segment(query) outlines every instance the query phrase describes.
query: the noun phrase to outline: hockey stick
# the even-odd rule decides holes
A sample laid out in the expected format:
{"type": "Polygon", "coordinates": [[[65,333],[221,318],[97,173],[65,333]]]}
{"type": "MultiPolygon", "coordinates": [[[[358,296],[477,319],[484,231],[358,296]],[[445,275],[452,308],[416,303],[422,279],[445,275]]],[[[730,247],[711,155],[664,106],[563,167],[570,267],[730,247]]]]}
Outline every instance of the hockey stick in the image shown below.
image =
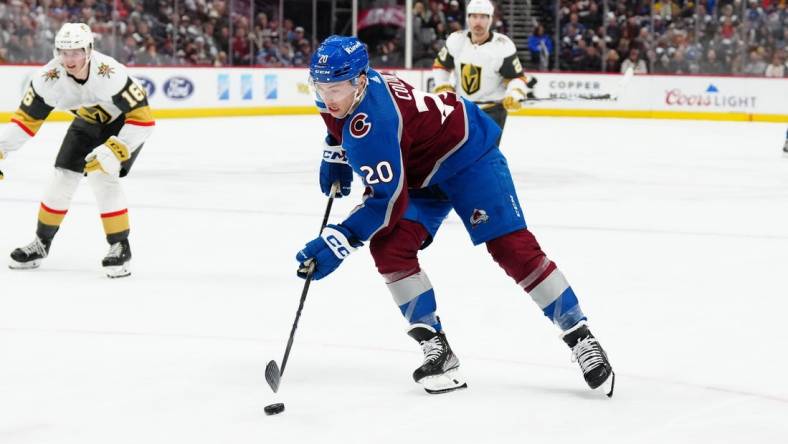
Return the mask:
{"type": "MultiPolygon", "coordinates": [[[[265,370],[265,378],[274,393],[277,392],[286,366],[293,343],[294,337],[313,275],[315,267],[315,262],[309,262],[307,272],[299,304],[289,337],[280,368],[274,360],[269,361],[265,370]]],[[[335,195],[339,190],[340,182],[336,182],[331,187],[330,194],[321,225],[320,232],[325,228],[330,214],[335,195]]]]}

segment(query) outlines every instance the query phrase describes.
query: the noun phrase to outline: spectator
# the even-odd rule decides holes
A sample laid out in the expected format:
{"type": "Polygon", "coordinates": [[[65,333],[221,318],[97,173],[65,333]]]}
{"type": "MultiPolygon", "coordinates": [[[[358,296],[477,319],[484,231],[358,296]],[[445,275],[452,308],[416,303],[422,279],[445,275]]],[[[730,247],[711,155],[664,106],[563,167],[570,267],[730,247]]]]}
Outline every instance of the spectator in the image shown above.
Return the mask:
{"type": "Polygon", "coordinates": [[[156,44],[151,38],[145,45],[145,49],[138,54],[136,58],[136,63],[140,65],[145,65],[156,66],[164,64],[162,59],[160,55],[158,54],[156,44]]]}
{"type": "Polygon", "coordinates": [[[531,57],[531,61],[539,66],[543,70],[549,69],[546,66],[542,67],[547,63],[549,63],[550,57],[553,53],[553,42],[551,37],[545,34],[543,25],[538,24],[534,31],[533,35],[528,38],[528,46],[531,57]],[[546,63],[544,59],[548,60],[546,63]]]}
{"type": "Polygon", "coordinates": [[[617,51],[613,49],[609,49],[607,54],[605,71],[609,73],[625,72],[621,68],[619,63],[620,59],[617,51]]]}
{"type": "Polygon", "coordinates": [[[717,59],[717,55],[716,51],[712,48],[707,51],[705,58],[700,65],[700,72],[707,74],[721,74],[726,72],[725,68],[721,61],[717,59]]]}
{"type": "Polygon", "coordinates": [[[640,58],[640,50],[634,48],[629,51],[629,56],[624,61],[621,65],[620,72],[625,73],[631,69],[635,74],[648,74],[648,69],[645,61],[640,58]]]}
{"type": "Polygon", "coordinates": [[[766,67],[765,72],[765,77],[776,78],[781,78],[785,77],[786,70],[785,61],[783,56],[780,52],[775,52],[773,56],[770,64],[766,67]]]}
{"type": "Polygon", "coordinates": [[[766,62],[763,59],[762,52],[762,48],[757,48],[752,50],[749,54],[749,60],[744,67],[743,74],[757,76],[764,76],[767,66],[766,62]]]}
{"type": "Polygon", "coordinates": [[[460,8],[459,1],[457,0],[450,0],[448,9],[444,11],[445,21],[454,21],[462,28],[464,25],[464,16],[463,12],[460,8]]]}

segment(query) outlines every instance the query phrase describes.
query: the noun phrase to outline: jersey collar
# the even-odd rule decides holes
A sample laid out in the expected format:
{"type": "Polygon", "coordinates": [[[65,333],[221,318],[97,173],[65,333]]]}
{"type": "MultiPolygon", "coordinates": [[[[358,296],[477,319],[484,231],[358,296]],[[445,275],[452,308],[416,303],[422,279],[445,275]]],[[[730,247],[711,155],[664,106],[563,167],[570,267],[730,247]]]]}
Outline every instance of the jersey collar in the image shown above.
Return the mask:
{"type": "MultiPolygon", "coordinates": [[[[484,41],[478,44],[479,45],[483,45],[493,40],[493,31],[489,31],[489,35],[487,39],[484,41]]],[[[470,30],[469,30],[466,35],[469,40],[470,40],[472,44],[476,45],[476,43],[473,43],[471,32],[470,30]]]]}
{"type": "Polygon", "coordinates": [[[90,70],[91,66],[90,65],[90,60],[88,60],[88,75],[84,80],[80,80],[71,75],[67,72],[66,73],[67,76],[80,85],[84,85],[90,78],[90,70]]]}

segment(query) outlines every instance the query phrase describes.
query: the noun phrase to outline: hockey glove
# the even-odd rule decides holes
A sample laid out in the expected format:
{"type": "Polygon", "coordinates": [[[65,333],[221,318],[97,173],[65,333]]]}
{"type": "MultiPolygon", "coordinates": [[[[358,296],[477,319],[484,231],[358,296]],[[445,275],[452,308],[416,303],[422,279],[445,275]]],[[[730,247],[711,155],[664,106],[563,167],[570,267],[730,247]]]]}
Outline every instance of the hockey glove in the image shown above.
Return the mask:
{"type": "Polygon", "coordinates": [[[508,111],[516,111],[522,108],[521,99],[516,98],[516,97],[511,95],[507,95],[502,101],[503,107],[508,111]]]}
{"type": "Polygon", "coordinates": [[[101,172],[112,175],[118,176],[121,168],[121,162],[128,160],[130,156],[128,148],[121,142],[116,137],[112,136],[103,144],[99,146],[89,153],[85,158],[86,163],[84,172],[88,174],[96,172],[101,172]]]}
{"type": "Polygon", "coordinates": [[[315,266],[311,277],[315,280],[319,280],[327,276],[334,271],[351,252],[364,244],[357,240],[350,231],[343,226],[330,224],[325,227],[319,237],[307,243],[305,247],[297,253],[296,260],[300,263],[296,274],[303,279],[307,278],[310,267],[315,266]]]}
{"type": "Polygon", "coordinates": [[[338,181],[340,186],[334,197],[339,198],[350,194],[353,177],[353,171],[347,162],[347,157],[344,149],[340,146],[333,146],[329,144],[334,139],[327,137],[323,152],[323,159],[321,163],[319,179],[321,190],[326,196],[329,196],[332,184],[338,181]]]}
{"type": "Polygon", "coordinates": [[[444,84],[436,85],[433,90],[433,93],[438,94],[439,94],[443,92],[455,92],[455,89],[453,85],[446,83],[444,84]]]}

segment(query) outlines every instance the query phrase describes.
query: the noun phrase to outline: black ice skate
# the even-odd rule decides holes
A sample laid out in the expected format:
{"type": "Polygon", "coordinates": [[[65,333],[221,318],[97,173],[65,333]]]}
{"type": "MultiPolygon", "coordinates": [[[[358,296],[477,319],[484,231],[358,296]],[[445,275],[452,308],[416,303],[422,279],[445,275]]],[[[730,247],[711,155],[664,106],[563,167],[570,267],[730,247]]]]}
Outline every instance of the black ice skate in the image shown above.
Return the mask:
{"type": "Polygon", "coordinates": [[[424,324],[414,324],[408,332],[410,336],[420,343],[424,354],[424,363],[414,371],[413,376],[414,380],[422,385],[429,394],[440,394],[467,387],[467,385],[459,372],[459,360],[452,351],[443,332],[438,333],[431,326],[424,324]]]}
{"type": "Polygon", "coordinates": [[[609,397],[612,397],[615,380],[615,374],[604,351],[599,343],[589,330],[585,321],[581,321],[575,326],[562,334],[562,338],[567,345],[572,349],[573,359],[577,361],[582,369],[584,378],[590,388],[600,391],[609,397]]]}
{"type": "Polygon", "coordinates": [[[130,261],[132,256],[128,240],[124,240],[110,245],[109,251],[102,261],[102,265],[108,277],[115,278],[125,277],[130,275],[130,261]]]}
{"type": "Polygon", "coordinates": [[[10,255],[11,260],[9,264],[9,268],[14,269],[34,269],[39,267],[43,258],[46,258],[52,241],[43,241],[36,236],[35,240],[26,246],[15,249],[10,255]]]}

